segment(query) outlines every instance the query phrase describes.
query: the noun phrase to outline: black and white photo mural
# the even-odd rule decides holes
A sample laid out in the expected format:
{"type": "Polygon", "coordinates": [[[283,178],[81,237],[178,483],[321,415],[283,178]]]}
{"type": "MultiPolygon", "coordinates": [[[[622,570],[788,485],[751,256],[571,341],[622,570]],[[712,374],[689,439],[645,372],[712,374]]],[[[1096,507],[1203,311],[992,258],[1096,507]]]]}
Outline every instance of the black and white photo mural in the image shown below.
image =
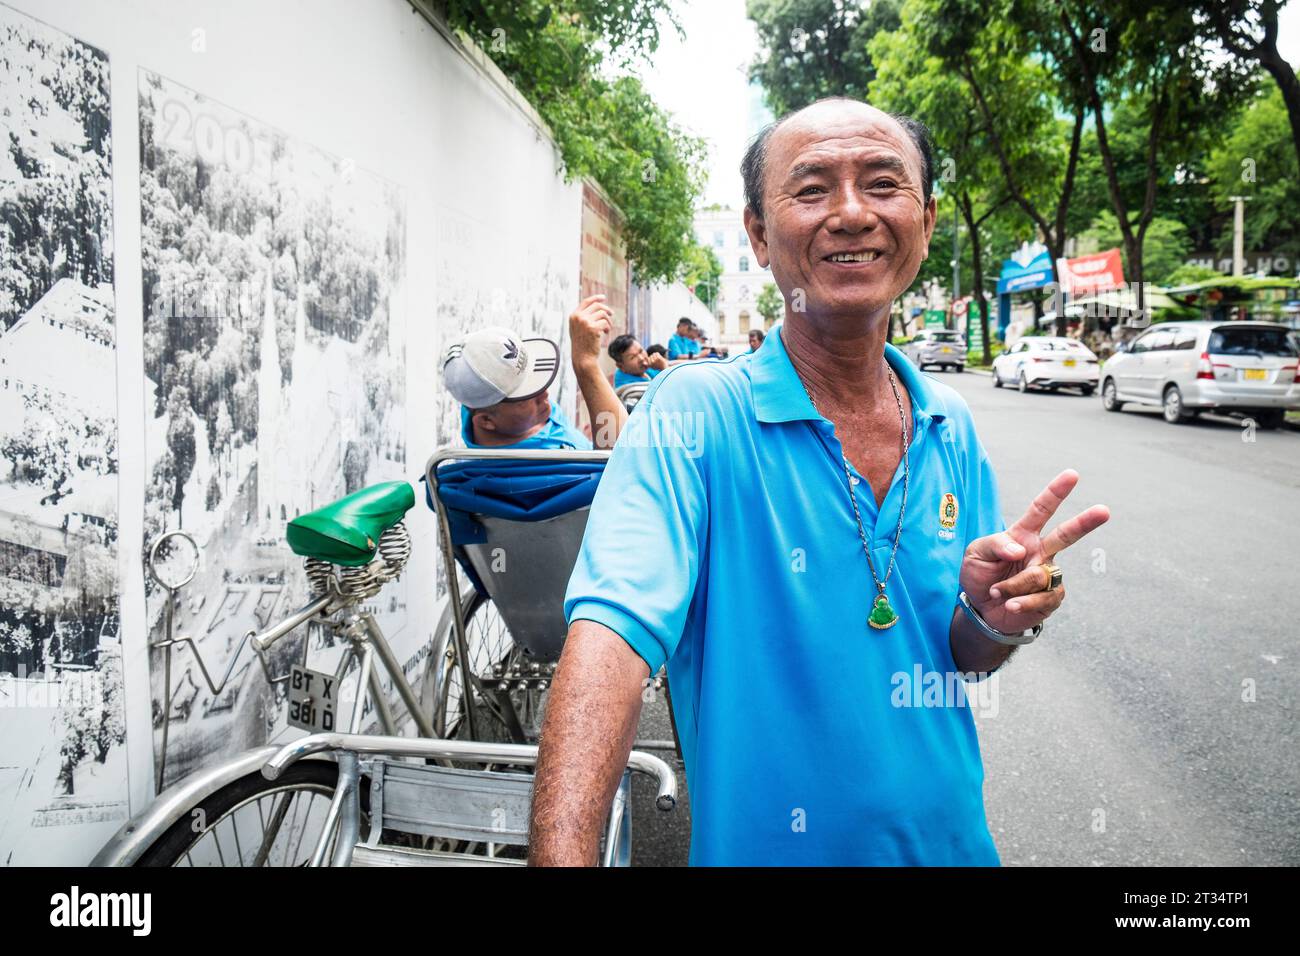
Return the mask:
{"type": "MultiPolygon", "coordinates": [[[[438,209],[436,226],[437,242],[436,269],[439,287],[435,314],[442,343],[453,341],[473,330],[493,325],[511,328],[523,337],[540,336],[557,341],[563,356],[569,354],[567,316],[577,304],[573,281],[540,244],[527,236],[511,237],[511,247],[519,262],[541,262],[540,268],[502,268],[500,259],[501,229],[497,226],[443,206],[438,209]]],[[[436,447],[463,446],[461,408],[441,385],[441,369],[431,368],[439,383],[436,399],[436,447]]],[[[572,417],[578,394],[565,360],[550,390],[550,399],[572,417]]],[[[446,570],[441,561],[437,563],[435,597],[440,601],[447,593],[446,570]]]]}
{"type": "MultiPolygon", "coordinates": [[[[284,542],[288,520],[379,480],[408,479],[405,412],[405,210],[401,190],[369,172],[161,76],[142,70],[139,83],[146,443],[145,548],[163,532],[180,528],[196,537],[202,558],[199,571],[174,602],[174,629],[193,638],[214,680],[225,672],[246,631],[263,629],[309,600],[302,564],[284,542]]],[[[269,687],[251,649],[242,650],[227,688],[211,695],[190,647],[176,649],[166,690],[162,653],[151,653],[155,753],[159,759],[164,714],[169,714],[164,784],[170,784],[206,763],[279,737],[287,726],[283,694],[269,687]]],[[[406,581],[385,588],[372,608],[390,639],[404,630],[406,581]]],[[[320,646],[328,637],[314,632],[283,642],[281,661],[309,639],[312,668],[332,669],[339,649],[320,646]]],[[[151,641],[163,636],[165,597],[156,584],[145,583],[151,641]]]]}
{"type": "Polygon", "coordinates": [[[0,865],[84,863],[86,845],[103,842],[128,816],[124,710],[118,600],[118,435],[108,58],[102,51],[0,4],[0,865]]]}

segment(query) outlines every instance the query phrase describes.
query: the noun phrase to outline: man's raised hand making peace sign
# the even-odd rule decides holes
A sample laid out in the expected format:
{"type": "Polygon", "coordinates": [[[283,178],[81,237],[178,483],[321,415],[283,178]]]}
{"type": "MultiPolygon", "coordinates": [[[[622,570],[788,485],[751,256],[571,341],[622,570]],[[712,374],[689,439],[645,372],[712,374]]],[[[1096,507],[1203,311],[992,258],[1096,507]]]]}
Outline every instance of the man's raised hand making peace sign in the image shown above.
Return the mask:
{"type": "MultiPolygon", "coordinates": [[[[1030,505],[1023,516],[1007,530],[976,539],[966,549],[960,572],[960,583],[973,609],[990,627],[1004,634],[1017,635],[1045,621],[1063,602],[1066,590],[1061,582],[1052,587],[1054,557],[1109,520],[1109,509],[1104,505],[1094,505],[1045,534],[1043,529],[1080,480],[1077,472],[1068,469],[1055,477],[1030,505]]],[[[952,631],[953,656],[959,667],[974,671],[991,670],[1007,658],[1015,646],[991,644],[978,628],[957,610],[952,631]]]]}

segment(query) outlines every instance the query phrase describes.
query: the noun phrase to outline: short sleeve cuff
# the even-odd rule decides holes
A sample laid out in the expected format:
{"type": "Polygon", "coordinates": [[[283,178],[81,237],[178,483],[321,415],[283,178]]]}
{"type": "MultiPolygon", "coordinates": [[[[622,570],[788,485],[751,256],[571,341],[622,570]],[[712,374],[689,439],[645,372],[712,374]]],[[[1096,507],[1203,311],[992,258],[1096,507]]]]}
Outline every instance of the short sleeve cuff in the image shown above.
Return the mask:
{"type": "Polygon", "coordinates": [[[580,600],[573,605],[567,620],[568,625],[579,619],[589,620],[604,625],[619,635],[647,663],[651,675],[657,674],[667,661],[663,646],[643,624],[625,611],[611,604],[593,600],[580,600]]]}

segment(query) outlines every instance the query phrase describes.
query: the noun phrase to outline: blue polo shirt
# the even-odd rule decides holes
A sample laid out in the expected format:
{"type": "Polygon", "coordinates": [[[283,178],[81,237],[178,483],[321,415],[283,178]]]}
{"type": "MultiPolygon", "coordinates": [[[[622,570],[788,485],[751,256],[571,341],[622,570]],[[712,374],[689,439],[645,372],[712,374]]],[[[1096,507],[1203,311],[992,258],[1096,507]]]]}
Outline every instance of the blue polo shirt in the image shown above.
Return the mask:
{"type": "MultiPolygon", "coordinates": [[[[815,411],[793,368],[778,325],[760,350],[706,365],[677,365],[656,379],[628,420],[602,477],[564,603],[566,620],[595,620],[619,634],[655,672],[666,663],[691,800],[693,865],[997,865],[1000,861],[987,826],[982,793],[983,771],[975,723],[948,644],[962,554],[970,540],[1004,529],[994,474],[964,402],[954,390],[921,373],[895,348],[886,345],[886,358],[910,393],[915,436],[909,454],[911,480],[901,542],[887,593],[900,621],[887,631],[866,625],[876,591],[849,504],[839,442],[830,423],[815,411]],[[652,528],[657,544],[652,554],[627,527],[652,528]]],[[[853,469],[856,497],[878,573],[885,574],[903,492],[901,462],[879,513],[867,480],[853,469]]]]}
{"type": "Polygon", "coordinates": [[[623,385],[649,381],[659,374],[660,370],[648,367],[644,376],[635,376],[624,372],[620,369],[616,369],[614,375],[614,387],[617,388],[623,385]]]}
{"type": "Polygon", "coordinates": [[[471,410],[462,404],[462,439],[469,448],[500,447],[544,449],[563,449],[592,450],[592,441],[575,427],[554,402],[551,402],[549,419],[538,432],[526,439],[506,446],[485,446],[474,443],[471,420],[471,410]]]}
{"type": "Polygon", "coordinates": [[[675,334],[669,340],[667,347],[667,353],[670,360],[696,356],[701,350],[699,343],[693,339],[685,336],[675,334]]]}

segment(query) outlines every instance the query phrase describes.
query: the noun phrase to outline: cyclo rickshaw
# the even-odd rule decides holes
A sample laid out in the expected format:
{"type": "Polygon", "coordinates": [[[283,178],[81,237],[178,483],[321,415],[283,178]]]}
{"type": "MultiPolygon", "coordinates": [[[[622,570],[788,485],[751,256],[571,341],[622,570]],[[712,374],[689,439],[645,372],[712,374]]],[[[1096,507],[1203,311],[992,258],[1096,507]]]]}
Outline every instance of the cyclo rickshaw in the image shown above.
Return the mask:
{"type": "MultiPolygon", "coordinates": [[[[426,501],[436,513],[449,599],[419,673],[410,681],[366,603],[402,574],[412,551],[404,516],[416,503],[412,485],[399,481],[372,485],[288,523],[286,541],[303,560],[311,598],[305,606],[264,630],[243,635],[219,682],[213,680],[192,637],[171,635],[176,592],[195,576],[199,548],[185,531],[169,531],[152,544],[148,558],[149,575],[167,591],[164,638],[150,646],[165,657],[157,799],[116,833],[91,865],[375,866],[516,865],[525,861],[540,716],[566,633],[561,600],[580,545],[590,503],[609,452],[506,449],[444,449],[429,458],[424,477],[426,501]],[[187,647],[214,698],[230,683],[245,648],[251,648],[268,683],[286,692],[291,725],[310,732],[285,744],[261,746],[195,772],[164,790],[174,654],[187,647]],[[332,673],[309,670],[307,639],[295,650],[285,638],[312,623],[347,644],[332,673]],[[357,691],[345,720],[338,708],[337,689],[351,679],[357,691]],[[405,714],[400,720],[383,685],[386,675],[405,714]]],[[[673,741],[637,740],[613,802],[600,848],[602,865],[629,865],[631,848],[631,772],[654,778],[657,808],[670,811],[677,801],[673,768],[646,749],[676,749],[673,741]]]]}

